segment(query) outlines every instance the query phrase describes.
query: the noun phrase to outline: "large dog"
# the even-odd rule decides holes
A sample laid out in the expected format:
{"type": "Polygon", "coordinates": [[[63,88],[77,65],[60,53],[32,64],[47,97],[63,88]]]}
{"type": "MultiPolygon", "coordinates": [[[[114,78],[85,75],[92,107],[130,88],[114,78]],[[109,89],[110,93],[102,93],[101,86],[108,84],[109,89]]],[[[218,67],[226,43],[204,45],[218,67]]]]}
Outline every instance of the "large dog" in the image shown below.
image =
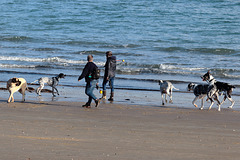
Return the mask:
{"type": "Polygon", "coordinates": [[[173,89],[180,90],[176,88],[175,88],[171,82],[167,81],[159,80],[160,90],[162,98],[162,105],[165,105],[164,100],[164,96],[163,96],[165,93],[165,101],[167,104],[167,95],[168,95],[170,99],[169,102],[170,103],[172,103],[172,91],[173,89]]]}
{"type": "Polygon", "coordinates": [[[193,83],[189,83],[187,89],[189,91],[193,90],[193,92],[195,96],[194,101],[193,99],[192,103],[195,107],[199,107],[194,103],[198,100],[196,99],[201,99],[201,108],[199,109],[203,110],[204,104],[204,97],[208,96],[207,95],[209,85],[207,84],[199,84],[197,85],[193,83]]]}
{"type": "Polygon", "coordinates": [[[27,83],[25,79],[23,78],[12,78],[8,80],[7,83],[7,89],[10,93],[10,95],[8,99],[8,103],[10,102],[14,102],[14,99],[13,94],[18,91],[22,94],[22,102],[26,101],[25,100],[25,92],[27,88],[27,83]]]}
{"type": "Polygon", "coordinates": [[[52,87],[52,95],[55,96],[54,91],[55,89],[57,93],[59,96],[59,93],[56,87],[59,83],[59,81],[60,79],[65,77],[66,75],[62,73],[61,72],[58,76],[54,77],[44,77],[37,79],[39,80],[35,80],[34,82],[31,83],[37,82],[36,81],[38,81],[38,82],[40,85],[37,89],[37,93],[40,97],[41,95],[41,91],[44,87],[44,85],[45,83],[52,87]]]}
{"type": "Polygon", "coordinates": [[[210,106],[209,107],[209,111],[214,103],[213,99],[215,99],[218,103],[218,111],[222,110],[220,108],[220,107],[227,98],[231,103],[231,105],[227,108],[232,108],[235,102],[231,97],[234,86],[227,83],[221,82],[218,81],[214,79],[214,78],[210,73],[210,71],[209,70],[206,74],[201,77],[203,81],[207,81],[209,84],[207,95],[211,102],[210,106]],[[223,92],[224,93],[224,97],[222,102],[220,104],[219,97],[219,92],[223,92]]]}

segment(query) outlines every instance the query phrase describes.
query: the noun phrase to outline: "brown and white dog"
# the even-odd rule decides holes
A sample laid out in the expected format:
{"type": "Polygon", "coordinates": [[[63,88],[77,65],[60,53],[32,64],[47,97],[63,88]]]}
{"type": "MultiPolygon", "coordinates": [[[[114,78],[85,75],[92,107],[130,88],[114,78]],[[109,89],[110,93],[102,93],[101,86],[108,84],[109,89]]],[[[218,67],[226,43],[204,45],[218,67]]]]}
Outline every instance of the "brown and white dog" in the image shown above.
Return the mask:
{"type": "Polygon", "coordinates": [[[25,100],[25,92],[27,88],[27,83],[25,79],[23,78],[12,78],[8,80],[7,83],[7,89],[10,93],[10,95],[8,99],[8,103],[10,102],[14,102],[14,99],[13,94],[18,91],[22,94],[22,102],[26,101],[25,100]]]}

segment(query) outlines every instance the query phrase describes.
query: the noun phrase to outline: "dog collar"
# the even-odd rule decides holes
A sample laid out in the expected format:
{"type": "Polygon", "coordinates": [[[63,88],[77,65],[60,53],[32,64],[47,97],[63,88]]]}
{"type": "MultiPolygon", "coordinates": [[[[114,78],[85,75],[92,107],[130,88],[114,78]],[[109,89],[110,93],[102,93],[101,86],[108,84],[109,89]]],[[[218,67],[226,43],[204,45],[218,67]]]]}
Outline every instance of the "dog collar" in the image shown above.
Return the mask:
{"type": "Polygon", "coordinates": [[[211,79],[211,80],[208,81],[211,82],[215,79],[211,79]]]}

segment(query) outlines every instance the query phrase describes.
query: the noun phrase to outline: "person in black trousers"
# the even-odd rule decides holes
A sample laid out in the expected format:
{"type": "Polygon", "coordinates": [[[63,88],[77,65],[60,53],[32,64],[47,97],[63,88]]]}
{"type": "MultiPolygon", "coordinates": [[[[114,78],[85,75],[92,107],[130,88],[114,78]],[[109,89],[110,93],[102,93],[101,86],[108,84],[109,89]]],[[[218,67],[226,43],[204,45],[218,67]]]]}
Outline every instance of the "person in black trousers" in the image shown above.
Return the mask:
{"type": "Polygon", "coordinates": [[[105,70],[103,82],[102,87],[103,85],[103,94],[102,99],[106,99],[106,85],[108,81],[111,89],[111,91],[110,98],[107,100],[112,101],[113,101],[114,93],[114,81],[116,69],[116,57],[112,55],[112,52],[111,51],[107,51],[106,54],[106,62],[104,68],[105,66],[105,70]]]}

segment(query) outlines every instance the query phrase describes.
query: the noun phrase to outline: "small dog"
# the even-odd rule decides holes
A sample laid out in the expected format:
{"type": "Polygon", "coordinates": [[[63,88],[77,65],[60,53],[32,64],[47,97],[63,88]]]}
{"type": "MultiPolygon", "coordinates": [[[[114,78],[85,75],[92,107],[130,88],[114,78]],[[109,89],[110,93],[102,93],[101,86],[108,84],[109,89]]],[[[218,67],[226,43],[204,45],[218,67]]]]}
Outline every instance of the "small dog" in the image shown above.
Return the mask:
{"type": "Polygon", "coordinates": [[[10,95],[8,99],[8,103],[13,102],[14,102],[14,99],[13,94],[18,91],[22,94],[22,102],[26,101],[25,100],[25,92],[27,88],[27,83],[25,79],[23,78],[12,78],[8,80],[7,83],[7,89],[10,93],[10,95]]]}
{"type": "Polygon", "coordinates": [[[198,100],[196,99],[201,99],[201,106],[200,110],[203,110],[204,104],[204,97],[207,96],[208,89],[209,85],[207,84],[199,84],[197,85],[193,83],[189,83],[187,89],[189,91],[193,90],[193,92],[195,96],[194,101],[193,99],[192,103],[195,107],[199,107],[194,103],[198,100]]]}
{"type": "Polygon", "coordinates": [[[210,106],[209,107],[209,111],[214,103],[213,98],[218,102],[218,111],[222,110],[220,108],[220,107],[226,99],[227,98],[231,103],[231,105],[227,108],[232,108],[235,102],[231,97],[234,86],[227,83],[221,82],[216,81],[212,75],[211,76],[210,72],[209,70],[206,74],[201,77],[203,81],[207,81],[209,84],[207,95],[211,102],[210,106]],[[222,102],[220,103],[218,95],[220,91],[224,93],[224,97],[222,102]]]}
{"type": "Polygon", "coordinates": [[[45,82],[46,83],[50,86],[52,87],[52,95],[55,96],[54,91],[55,89],[57,93],[59,96],[59,93],[56,87],[58,84],[60,79],[66,77],[64,76],[67,76],[62,73],[61,72],[58,76],[50,78],[51,77],[44,77],[37,79],[39,80],[35,80],[34,82],[31,83],[37,82],[36,81],[38,81],[38,82],[40,85],[37,89],[37,93],[40,97],[41,95],[41,91],[44,87],[45,82]]]}
{"type": "Polygon", "coordinates": [[[162,105],[166,104],[164,103],[164,99],[163,95],[165,94],[165,101],[167,104],[167,94],[170,98],[169,103],[172,103],[172,89],[180,90],[176,88],[172,85],[172,83],[168,81],[159,80],[160,90],[162,98],[162,105]]]}

